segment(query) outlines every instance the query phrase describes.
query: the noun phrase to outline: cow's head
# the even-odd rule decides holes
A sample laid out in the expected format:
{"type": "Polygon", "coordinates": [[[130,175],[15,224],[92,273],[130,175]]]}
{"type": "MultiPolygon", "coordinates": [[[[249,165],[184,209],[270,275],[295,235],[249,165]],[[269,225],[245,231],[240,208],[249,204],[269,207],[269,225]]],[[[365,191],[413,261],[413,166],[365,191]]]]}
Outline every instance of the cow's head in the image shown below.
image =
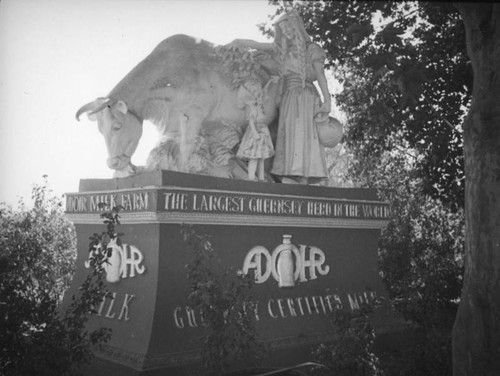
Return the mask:
{"type": "Polygon", "coordinates": [[[142,134],[142,120],[128,108],[127,104],[121,100],[115,101],[108,98],[99,98],[94,101],[83,106],[77,111],[76,115],[77,121],[82,113],[87,113],[90,120],[98,122],[98,129],[104,137],[108,153],[107,166],[115,171],[121,171],[125,170],[131,166],[130,160],[136,149],[142,134]]]}

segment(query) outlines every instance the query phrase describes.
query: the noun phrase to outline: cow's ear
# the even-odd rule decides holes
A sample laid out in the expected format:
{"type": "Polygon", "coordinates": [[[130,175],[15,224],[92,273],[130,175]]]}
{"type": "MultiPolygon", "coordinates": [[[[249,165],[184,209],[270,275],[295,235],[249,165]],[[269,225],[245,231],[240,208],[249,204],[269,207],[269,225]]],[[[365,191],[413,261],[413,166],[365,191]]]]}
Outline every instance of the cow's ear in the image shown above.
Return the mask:
{"type": "Polygon", "coordinates": [[[90,113],[88,114],[87,115],[88,119],[91,121],[97,121],[97,114],[95,113],[90,113]]]}
{"type": "Polygon", "coordinates": [[[115,103],[112,108],[112,111],[115,116],[121,116],[125,115],[128,111],[128,109],[126,103],[120,100],[115,103]]]}

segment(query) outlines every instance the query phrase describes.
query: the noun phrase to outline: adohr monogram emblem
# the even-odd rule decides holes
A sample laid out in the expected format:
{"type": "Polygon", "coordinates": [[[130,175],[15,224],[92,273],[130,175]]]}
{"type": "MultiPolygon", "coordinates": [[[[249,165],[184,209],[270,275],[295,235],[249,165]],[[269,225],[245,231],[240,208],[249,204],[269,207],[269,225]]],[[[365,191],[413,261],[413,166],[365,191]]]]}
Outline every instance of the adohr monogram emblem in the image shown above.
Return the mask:
{"type": "Polygon", "coordinates": [[[291,235],[283,235],[283,243],[277,246],[271,254],[264,246],[255,246],[248,252],[245,258],[243,268],[243,273],[247,274],[250,270],[254,270],[255,283],[261,284],[267,281],[271,276],[279,283],[279,287],[294,287],[296,281],[300,282],[304,282],[317,279],[319,275],[323,276],[329,273],[330,267],[325,264],[326,258],[324,252],[320,249],[316,247],[299,244],[298,247],[291,243],[291,235]]]}
{"type": "MultiPolygon", "coordinates": [[[[144,257],[141,251],[132,245],[122,244],[122,246],[117,245],[115,239],[111,239],[106,247],[111,248],[111,253],[104,264],[104,269],[106,273],[106,281],[110,283],[115,283],[119,281],[123,278],[132,278],[136,276],[136,272],[139,275],[144,273],[146,269],[142,263],[144,259],[144,257]]],[[[84,264],[85,268],[90,268],[90,262],[88,259],[84,264]]],[[[90,258],[95,251],[92,251],[89,255],[90,258]]]]}

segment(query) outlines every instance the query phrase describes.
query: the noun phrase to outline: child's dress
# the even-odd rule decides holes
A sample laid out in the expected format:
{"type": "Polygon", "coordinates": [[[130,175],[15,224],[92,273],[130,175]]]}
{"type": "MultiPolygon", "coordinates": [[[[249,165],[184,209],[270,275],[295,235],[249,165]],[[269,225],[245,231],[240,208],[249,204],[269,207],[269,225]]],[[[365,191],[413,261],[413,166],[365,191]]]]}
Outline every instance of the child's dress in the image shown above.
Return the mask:
{"type": "Polygon", "coordinates": [[[272,157],[274,154],[274,149],[267,123],[264,122],[265,117],[263,112],[260,98],[257,97],[263,93],[251,93],[251,96],[247,90],[247,95],[240,95],[239,98],[248,109],[248,115],[249,123],[253,123],[258,134],[257,136],[252,130],[251,124],[248,125],[245,133],[242,139],[237,153],[237,157],[243,159],[264,159],[272,157]]]}

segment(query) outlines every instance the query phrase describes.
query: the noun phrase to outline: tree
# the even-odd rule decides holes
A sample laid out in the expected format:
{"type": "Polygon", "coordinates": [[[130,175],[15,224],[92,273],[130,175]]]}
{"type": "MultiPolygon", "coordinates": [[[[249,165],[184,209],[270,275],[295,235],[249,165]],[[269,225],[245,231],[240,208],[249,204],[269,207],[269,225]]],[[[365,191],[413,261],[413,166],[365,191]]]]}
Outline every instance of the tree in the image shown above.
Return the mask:
{"type": "Polygon", "coordinates": [[[462,207],[464,183],[461,122],[470,99],[472,80],[470,64],[467,58],[462,25],[457,11],[449,4],[422,3],[417,6],[396,2],[315,2],[300,7],[301,13],[315,42],[320,43],[328,52],[327,65],[333,68],[335,77],[343,85],[343,90],[335,97],[339,107],[347,116],[348,127],[345,141],[353,153],[357,163],[352,165],[352,173],[362,180],[367,171],[379,168],[380,158],[385,151],[393,149],[409,150],[415,157],[415,171],[422,180],[423,192],[456,207],[462,207]]]}
{"type": "MultiPolygon", "coordinates": [[[[500,24],[499,4],[363,2],[327,2],[299,3],[299,9],[314,39],[326,48],[346,90],[343,98],[350,108],[348,143],[355,145],[361,173],[365,166],[381,167],[378,161],[386,151],[398,148],[416,161],[425,192],[459,209],[465,199],[466,232],[465,239],[465,277],[460,306],[453,330],[454,373],[458,375],[492,375],[500,369],[500,331],[498,318],[500,311],[500,244],[500,204],[498,199],[500,187],[500,139],[499,114],[500,24]],[[391,19],[379,29],[373,24],[375,12],[391,19]],[[465,167],[465,197],[463,191],[463,163],[465,167]],[[465,163],[460,162],[463,148],[465,163]]],[[[280,12],[292,2],[273,2],[280,12]]]]}
{"type": "Polygon", "coordinates": [[[464,136],[466,183],[466,242],[464,287],[453,334],[454,375],[497,375],[500,365],[500,284],[500,104],[498,100],[500,93],[500,5],[495,3],[481,4],[473,4],[457,3],[466,29],[467,48],[474,72],[472,103],[464,125],[464,136]]]}

